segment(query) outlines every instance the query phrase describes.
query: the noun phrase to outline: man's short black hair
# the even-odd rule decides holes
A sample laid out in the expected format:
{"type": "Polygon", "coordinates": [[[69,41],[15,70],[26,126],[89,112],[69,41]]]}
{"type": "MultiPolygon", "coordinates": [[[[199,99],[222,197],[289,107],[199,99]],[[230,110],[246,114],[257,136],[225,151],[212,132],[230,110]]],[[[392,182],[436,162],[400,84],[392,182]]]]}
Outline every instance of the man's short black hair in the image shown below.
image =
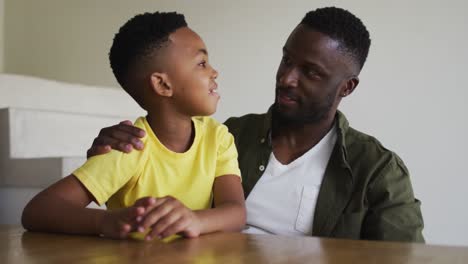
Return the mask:
{"type": "Polygon", "coordinates": [[[300,24],[305,25],[310,28],[326,35],[340,42],[342,50],[353,57],[353,58],[361,70],[366,60],[371,42],[369,33],[361,20],[347,10],[335,7],[324,7],[308,12],[302,20],[300,24]]]}
{"type": "Polygon", "coordinates": [[[133,65],[145,62],[153,57],[157,51],[169,42],[169,35],[178,29],[187,26],[184,15],[173,12],[163,13],[165,12],[156,12],[154,13],[146,13],[137,15],[126,22],[115,36],[109,54],[110,65],[115,76],[120,85],[131,95],[136,99],[134,94],[128,89],[126,82],[128,76],[133,65]]]}

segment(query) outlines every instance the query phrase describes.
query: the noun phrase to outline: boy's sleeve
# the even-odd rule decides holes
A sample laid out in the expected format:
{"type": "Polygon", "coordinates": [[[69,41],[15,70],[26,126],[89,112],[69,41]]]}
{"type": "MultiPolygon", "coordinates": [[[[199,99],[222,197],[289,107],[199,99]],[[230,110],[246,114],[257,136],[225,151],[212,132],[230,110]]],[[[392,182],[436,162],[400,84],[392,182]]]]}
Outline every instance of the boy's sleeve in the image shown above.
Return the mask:
{"type": "Polygon", "coordinates": [[[137,172],[142,159],[143,151],[133,151],[130,153],[125,153],[113,150],[106,154],[94,156],[90,158],[79,168],[72,173],[78,178],[78,179],[94,197],[99,205],[104,204],[108,199],[128,182],[137,172]]]}
{"type": "Polygon", "coordinates": [[[228,130],[225,125],[221,125],[220,129],[218,131],[217,136],[220,143],[218,146],[217,156],[217,160],[215,176],[216,177],[224,175],[237,175],[240,177],[241,174],[238,163],[238,155],[233,136],[228,130]]]}

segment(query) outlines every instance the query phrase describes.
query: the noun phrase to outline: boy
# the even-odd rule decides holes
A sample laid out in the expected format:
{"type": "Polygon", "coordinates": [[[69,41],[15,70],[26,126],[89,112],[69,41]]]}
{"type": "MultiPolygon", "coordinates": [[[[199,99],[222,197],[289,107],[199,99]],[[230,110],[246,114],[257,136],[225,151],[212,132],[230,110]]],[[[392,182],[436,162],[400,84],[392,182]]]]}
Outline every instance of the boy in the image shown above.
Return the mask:
{"type": "Polygon", "coordinates": [[[237,231],[242,229],[245,223],[245,206],[234,140],[227,128],[207,116],[214,113],[219,99],[216,81],[217,73],[208,62],[208,54],[204,43],[200,37],[188,27],[183,15],[175,13],[159,13],[137,15],[121,27],[114,39],[109,55],[111,67],[118,82],[149,114],[145,117],[140,117],[135,124],[146,131],[145,150],[125,154],[117,151],[91,158],[71,175],[57,182],[34,197],[23,210],[22,224],[27,230],[100,235],[112,238],[126,238],[133,231],[143,232],[150,230],[144,239],[163,238],[177,233],[189,237],[196,237],[201,234],[218,231],[237,231]],[[107,204],[108,210],[90,209],[85,207],[93,201],[107,204]]]}

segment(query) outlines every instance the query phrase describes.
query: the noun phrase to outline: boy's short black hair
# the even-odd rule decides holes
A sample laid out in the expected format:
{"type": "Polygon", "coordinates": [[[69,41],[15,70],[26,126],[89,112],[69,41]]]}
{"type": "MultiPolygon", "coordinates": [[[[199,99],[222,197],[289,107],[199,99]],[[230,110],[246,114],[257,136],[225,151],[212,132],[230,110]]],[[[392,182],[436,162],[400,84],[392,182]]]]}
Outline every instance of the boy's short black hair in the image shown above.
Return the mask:
{"type": "Polygon", "coordinates": [[[178,29],[187,26],[184,15],[173,12],[157,12],[153,13],[145,13],[137,15],[126,22],[115,36],[109,54],[110,65],[115,76],[120,85],[133,97],[138,101],[135,94],[131,91],[126,82],[129,74],[132,74],[131,70],[133,65],[139,63],[143,63],[154,56],[157,51],[169,41],[169,35],[178,29]]]}
{"type": "Polygon", "coordinates": [[[361,70],[366,60],[371,42],[368,30],[366,28],[360,19],[348,11],[337,7],[324,7],[308,12],[302,20],[300,24],[305,25],[312,29],[327,35],[341,43],[341,49],[352,57],[361,70]]]}

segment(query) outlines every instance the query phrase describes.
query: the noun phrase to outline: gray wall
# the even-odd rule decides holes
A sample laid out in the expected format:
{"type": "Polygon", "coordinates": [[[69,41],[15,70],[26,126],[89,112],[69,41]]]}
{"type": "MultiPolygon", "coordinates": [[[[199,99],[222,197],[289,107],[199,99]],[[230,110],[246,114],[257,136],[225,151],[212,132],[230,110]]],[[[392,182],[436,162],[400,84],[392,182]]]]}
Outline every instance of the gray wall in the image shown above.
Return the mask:
{"type": "Polygon", "coordinates": [[[429,243],[457,244],[468,245],[468,215],[465,204],[468,179],[464,164],[466,157],[468,126],[466,120],[468,92],[463,86],[468,65],[467,2],[459,0],[435,1],[417,0],[373,1],[369,0],[349,1],[241,1],[158,1],[91,0],[73,1],[49,0],[35,1],[19,0],[5,0],[5,47],[4,66],[6,72],[37,76],[64,81],[95,85],[117,86],[108,67],[107,54],[113,35],[121,24],[138,12],[160,10],[176,10],[184,13],[191,27],[203,37],[209,49],[211,62],[220,71],[219,86],[222,99],[215,117],[222,120],[231,115],[265,111],[273,100],[275,72],[281,56],[281,49],[290,32],[308,10],[323,6],[336,5],[349,9],[363,20],[368,27],[373,41],[368,60],[361,75],[361,82],[355,93],[345,99],[341,108],[347,115],[352,126],[375,136],[402,157],[412,174],[415,193],[422,201],[422,208],[426,224],[425,235],[429,243]]]}

